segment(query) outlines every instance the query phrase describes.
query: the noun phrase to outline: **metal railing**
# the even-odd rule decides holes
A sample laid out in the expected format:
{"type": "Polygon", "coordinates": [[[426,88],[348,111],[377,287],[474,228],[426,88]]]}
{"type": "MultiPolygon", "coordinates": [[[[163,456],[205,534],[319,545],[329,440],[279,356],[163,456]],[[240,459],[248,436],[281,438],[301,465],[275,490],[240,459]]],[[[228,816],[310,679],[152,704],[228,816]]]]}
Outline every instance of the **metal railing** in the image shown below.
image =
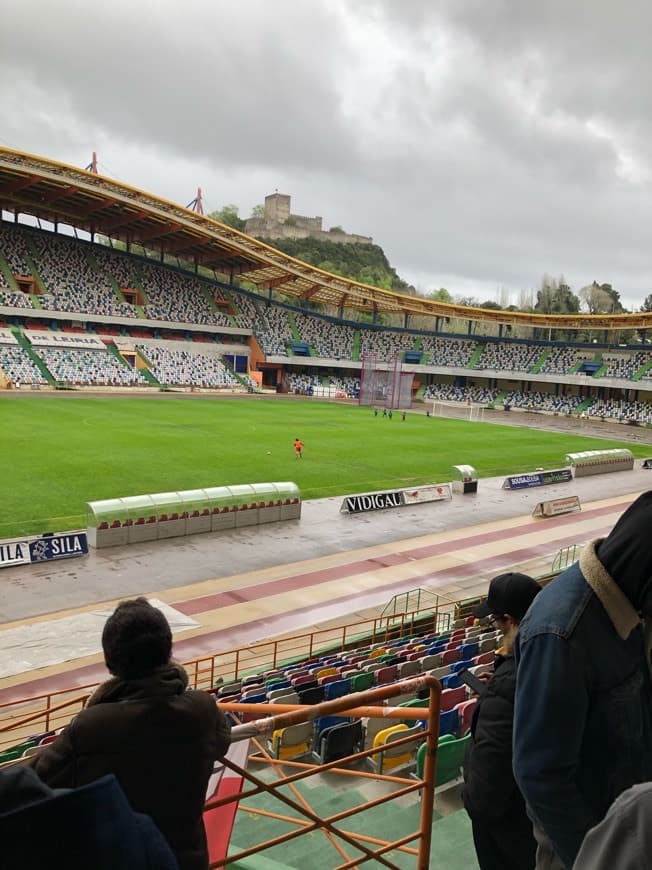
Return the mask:
{"type": "MultiPolygon", "coordinates": [[[[430,602],[422,602],[427,609],[374,617],[354,623],[326,628],[311,632],[261,642],[196,658],[183,662],[191,687],[206,690],[237,680],[244,676],[270,670],[329,653],[339,653],[363,644],[370,645],[387,642],[430,630],[437,631],[449,620],[454,607],[453,603],[441,601],[433,612],[430,602]]],[[[98,683],[37,694],[32,696],[0,703],[0,750],[9,747],[27,735],[61,729],[81,709],[98,683]]]]}
{"type": "MultiPolygon", "coordinates": [[[[417,870],[427,870],[430,864],[441,687],[440,682],[428,674],[311,706],[233,703],[220,706],[236,714],[279,713],[233,728],[233,740],[252,739],[259,753],[249,756],[249,764],[263,764],[274,770],[275,780],[268,781],[226,759],[224,764],[242,777],[245,784],[239,793],[206,802],[207,811],[238,801],[239,811],[274,819],[288,828],[285,832],[244,849],[211,861],[210,868],[223,867],[314,832],[322,832],[342,859],[336,870],[348,870],[370,861],[381,866],[397,869],[401,867],[386,856],[394,850],[415,858],[417,870]],[[401,720],[422,720],[427,724],[422,733],[426,748],[422,776],[400,776],[356,770],[348,767],[384,751],[382,746],[353,753],[344,758],[318,765],[273,758],[260,742],[260,738],[282,728],[333,715],[353,717],[380,717],[401,720]],[[324,817],[317,813],[296,787],[296,783],[327,773],[345,777],[369,778],[393,785],[393,791],[324,817]],[[341,826],[356,815],[416,792],[420,792],[421,800],[418,829],[392,841],[341,826]],[[391,697],[428,689],[428,699],[421,708],[378,706],[391,697]],[[285,812],[256,809],[243,804],[244,800],[262,794],[273,796],[285,812]],[[287,774],[285,768],[295,772],[287,774]]],[[[391,742],[392,747],[415,745],[415,736],[411,736],[391,742]]]]}

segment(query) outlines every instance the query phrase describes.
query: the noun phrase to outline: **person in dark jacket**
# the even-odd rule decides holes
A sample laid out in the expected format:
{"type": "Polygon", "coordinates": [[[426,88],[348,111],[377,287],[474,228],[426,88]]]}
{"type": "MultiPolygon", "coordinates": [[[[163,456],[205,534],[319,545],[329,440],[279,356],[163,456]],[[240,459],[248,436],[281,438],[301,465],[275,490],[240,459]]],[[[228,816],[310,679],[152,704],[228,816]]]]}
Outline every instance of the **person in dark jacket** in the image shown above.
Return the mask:
{"type": "Polygon", "coordinates": [[[491,581],[486,601],[476,608],[475,615],[481,618],[491,614],[496,625],[504,633],[503,646],[497,655],[493,674],[475,707],[471,725],[472,738],[464,765],[464,805],[471,819],[475,849],[481,870],[528,870],[535,867],[536,845],[531,822],[526,814],[525,803],[512,774],[512,741],[516,679],[516,669],[513,653],[514,638],[519,624],[540,589],[535,580],[527,575],[513,572],[500,575],[491,581]]]}
{"type": "Polygon", "coordinates": [[[2,844],[1,867],[5,870],[86,870],[90,867],[96,870],[178,870],[178,864],[169,846],[151,819],[132,810],[114,776],[106,776],[78,789],[51,789],[41,781],[33,769],[20,763],[0,772],[0,840],[2,844]]]}
{"type": "Polygon", "coordinates": [[[526,801],[541,848],[537,867],[572,867],[587,831],[600,822],[617,796],[635,784],[652,780],[652,683],[650,677],[650,631],[652,616],[652,548],[649,541],[652,524],[652,491],[639,496],[622,515],[608,536],[585,545],[577,562],[544,588],[521,624],[514,649],[518,668],[514,737],[514,774],[526,801]]]}
{"type": "Polygon", "coordinates": [[[32,764],[41,779],[51,787],[78,787],[108,774],[116,776],[132,808],[151,817],[171,847],[182,870],[204,870],[208,865],[208,852],[202,816],[207,785],[216,759],[223,759],[230,742],[230,725],[210,694],[189,689],[186,671],[171,659],[172,635],[166,617],[143,597],[120,603],[105,625],[102,642],[107,668],[114,676],[99,687],[89,700],[85,708],[57,738],[32,759],[32,764]]]}

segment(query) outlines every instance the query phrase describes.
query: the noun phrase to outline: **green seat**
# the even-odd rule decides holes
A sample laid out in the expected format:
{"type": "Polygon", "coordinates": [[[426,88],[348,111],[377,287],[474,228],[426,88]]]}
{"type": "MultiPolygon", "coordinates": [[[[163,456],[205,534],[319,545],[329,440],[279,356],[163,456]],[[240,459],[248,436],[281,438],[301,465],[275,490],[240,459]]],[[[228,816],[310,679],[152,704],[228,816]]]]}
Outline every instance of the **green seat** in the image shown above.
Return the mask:
{"type": "MultiPolygon", "coordinates": [[[[471,733],[462,738],[456,738],[452,735],[448,734],[441,737],[438,742],[436,779],[435,786],[440,786],[458,779],[461,775],[461,769],[468,744],[471,739],[471,733]]],[[[416,777],[422,780],[426,754],[426,744],[424,743],[417,752],[416,767],[416,777]]]]}
{"type": "Polygon", "coordinates": [[[11,749],[0,753],[0,764],[11,761],[21,758],[24,750],[18,749],[11,749]]]}
{"type": "Polygon", "coordinates": [[[374,684],[374,672],[361,672],[361,673],[353,675],[349,677],[351,685],[352,692],[360,692],[372,688],[374,684]]]}

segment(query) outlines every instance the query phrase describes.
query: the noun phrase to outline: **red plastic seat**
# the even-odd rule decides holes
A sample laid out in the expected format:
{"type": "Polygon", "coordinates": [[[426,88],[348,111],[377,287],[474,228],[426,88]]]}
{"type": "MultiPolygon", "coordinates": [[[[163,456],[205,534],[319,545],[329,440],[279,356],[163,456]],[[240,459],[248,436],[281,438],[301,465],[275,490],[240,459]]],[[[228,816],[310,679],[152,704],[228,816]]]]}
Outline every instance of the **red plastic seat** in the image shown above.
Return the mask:
{"type": "Polygon", "coordinates": [[[453,663],[461,660],[460,650],[458,646],[457,648],[453,649],[447,649],[443,652],[441,662],[441,666],[453,663]]]}
{"type": "Polygon", "coordinates": [[[450,689],[444,689],[441,694],[440,705],[441,712],[446,712],[453,709],[458,704],[466,700],[466,690],[465,686],[459,686],[461,687],[450,689]]]}

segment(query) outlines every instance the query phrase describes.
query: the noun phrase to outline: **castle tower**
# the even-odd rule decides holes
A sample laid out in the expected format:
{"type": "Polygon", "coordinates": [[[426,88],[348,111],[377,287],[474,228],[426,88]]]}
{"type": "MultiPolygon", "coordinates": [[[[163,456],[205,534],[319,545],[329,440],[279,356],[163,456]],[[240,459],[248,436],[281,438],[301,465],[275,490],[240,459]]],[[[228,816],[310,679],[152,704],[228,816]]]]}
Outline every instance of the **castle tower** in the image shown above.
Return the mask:
{"type": "Polygon", "coordinates": [[[265,197],[264,206],[265,221],[272,221],[280,223],[285,223],[290,216],[291,204],[291,197],[288,195],[280,194],[277,192],[265,197]]]}

